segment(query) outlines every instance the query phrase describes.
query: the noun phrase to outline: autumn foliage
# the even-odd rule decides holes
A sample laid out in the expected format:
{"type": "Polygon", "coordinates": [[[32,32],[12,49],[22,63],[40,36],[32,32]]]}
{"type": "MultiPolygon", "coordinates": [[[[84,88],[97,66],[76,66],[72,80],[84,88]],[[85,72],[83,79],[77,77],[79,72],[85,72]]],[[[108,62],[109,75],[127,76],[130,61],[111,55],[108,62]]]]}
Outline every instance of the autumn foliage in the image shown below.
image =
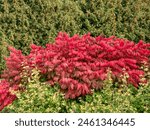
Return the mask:
{"type": "Polygon", "coordinates": [[[12,90],[17,90],[18,89],[18,85],[15,85],[11,86],[10,85],[9,82],[5,81],[7,80],[2,80],[0,83],[0,110],[1,110],[6,106],[9,104],[11,104],[16,98],[16,96],[10,93],[12,92],[8,91],[10,90],[10,86],[11,87],[12,90]]]}
{"type": "Polygon", "coordinates": [[[37,68],[40,72],[41,78],[44,78],[44,80],[53,86],[57,83],[61,86],[61,90],[65,93],[65,98],[74,98],[88,94],[90,94],[92,89],[99,89],[103,87],[103,82],[107,77],[108,70],[111,71],[111,75],[113,82],[121,82],[120,77],[125,74],[127,75],[127,83],[132,85],[138,87],[140,82],[147,82],[140,79],[144,76],[144,72],[140,67],[145,64],[150,65],[149,56],[150,58],[150,44],[139,41],[136,45],[134,42],[124,39],[117,38],[114,36],[107,38],[100,36],[94,38],[88,34],[84,35],[81,37],[77,35],[70,37],[65,33],[60,32],[56,39],[54,44],[47,44],[45,48],[40,46],[37,46],[33,44],[31,46],[31,51],[29,55],[25,56],[21,53],[21,51],[11,47],[9,48],[10,52],[10,56],[6,60],[6,64],[7,68],[1,76],[4,80],[0,81],[0,110],[15,99],[15,96],[10,94],[9,89],[11,88],[15,88],[24,82],[28,82],[28,80],[25,80],[25,76],[30,77],[33,68],[37,68]],[[6,95],[10,95],[6,99],[6,95]]]}

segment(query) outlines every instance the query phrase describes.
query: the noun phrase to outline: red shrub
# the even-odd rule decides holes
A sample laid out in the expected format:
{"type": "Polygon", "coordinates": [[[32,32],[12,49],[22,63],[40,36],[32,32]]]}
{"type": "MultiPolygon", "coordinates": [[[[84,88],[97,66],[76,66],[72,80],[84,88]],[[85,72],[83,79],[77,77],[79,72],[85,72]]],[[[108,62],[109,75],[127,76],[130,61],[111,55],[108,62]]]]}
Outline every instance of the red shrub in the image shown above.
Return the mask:
{"type": "Polygon", "coordinates": [[[3,75],[2,73],[1,77],[7,80],[11,85],[18,84],[21,82],[21,75],[23,68],[23,63],[25,59],[25,56],[23,56],[21,51],[19,50],[14,49],[16,48],[10,47],[9,48],[10,52],[10,56],[7,58],[5,58],[6,62],[6,70],[4,70],[3,75]]]}
{"type": "Polygon", "coordinates": [[[29,73],[28,76],[30,76],[31,70],[35,67],[40,70],[41,74],[45,76],[47,81],[52,85],[56,83],[60,84],[62,90],[64,90],[67,98],[74,98],[91,93],[91,89],[93,88],[97,89],[102,87],[102,81],[107,78],[107,73],[108,67],[112,71],[112,75],[113,79],[119,79],[121,75],[125,72],[129,74],[128,83],[132,84],[136,87],[138,87],[141,78],[144,74],[144,71],[140,69],[141,65],[145,62],[149,64],[150,50],[150,44],[147,44],[142,41],[136,44],[134,42],[123,39],[117,38],[113,36],[108,38],[101,37],[101,36],[94,38],[90,36],[90,34],[85,35],[81,37],[77,35],[70,37],[65,33],[59,33],[54,44],[47,44],[45,48],[35,45],[31,45],[31,53],[26,57],[22,55],[20,51],[10,48],[11,52],[10,57],[6,59],[7,68],[4,72],[3,77],[7,79],[10,83],[17,84],[22,80],[21,74],[25,66],[29,67],[25,70],[29,73]],[[125,71],[122,71],[124,67],[125,71]]]}
{"type": "MultiPolygon", "coordinates": [[[[9,90],[10,88],[10,83],[5,80],[1,80],[0,83],[0,111],[6,106],[12,103],[16,98],[16,96],[10,93],[9,90]]],[[[18,89],[18,86],[17,85],[13,85],[12,87],[11,85],[11,89],[14,90],[18,89]]]]}
{"type": "Polygon", "coordinates": [[[73,98],[90,93],[92,88],[101,88],[102,82],[107,76],[107,69],[110,68],[113,74],[113,78],[119,78],[124,72],[123,67],[129,75],[128,83],[132,84],[136,87],[138,87],[141,78],[144,74],[144,71],[139,68],[144,62],[148,62],[148,58],[150,55],[149,44],[145,44],[142,40],[137,45],[133,42],[126,40],[117,38],[113,36],[108,38],[99,37],[93,38],[88,34],[81,37],[77,35],[70,37],[64,33],[59,33],[54,44],[47,44],[46,48],[39,47],[34,45],[31,46],[32,50],[29,57],[31,57],[33,65],[36,65],[40,70],[42,74],[47,75],[47,79],[51,85],[57,82],[60,84],[62,89],[66,91],[66,98],[73,98]]]}

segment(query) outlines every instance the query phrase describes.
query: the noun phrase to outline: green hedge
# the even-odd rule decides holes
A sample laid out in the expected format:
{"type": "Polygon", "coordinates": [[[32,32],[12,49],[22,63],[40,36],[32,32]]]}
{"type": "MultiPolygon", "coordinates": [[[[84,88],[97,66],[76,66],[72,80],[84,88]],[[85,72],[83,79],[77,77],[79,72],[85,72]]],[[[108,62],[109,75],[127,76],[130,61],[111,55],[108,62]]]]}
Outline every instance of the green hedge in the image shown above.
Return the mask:
{"type": "Polygon", "coordinates": [[[107,36],[115,35],[119,37],[128,38],[126,39],[132,40],[136,42],[140,40],[141,39],[145,41],[150,42],[150,10],[148,2],[150,1],[146,0],[99,0],[86,0],[86,2],[81,2],[80,5],[81,9],[84,13],[83,20],[84,21],[82,25],[83,25],[85,32],[90,31],[94,36],[96,35],[103,34],[107,36]]]}
{"type": "MultiPolygon", "coordinates": [[[[92,36],[102,35],[109,36],[113,35],[135,41],[136,42],[141,39],[147,42],[150,42],[150,15],[149,0],[81,0],[21,0],[0,0],[0,31],[6,38],[0,41],[0,45],[4,46],[3,45],[3,41],[7,41],[11,45],[15,46],[17,49],[21,49],[26,55],[29,51],[29,47],[30,43],[34,43],[38,45],[44,45],[48,42],[53,42],[58,32],[61,31],[69,33],[70,35],[77,34],[81,35],[91,31],[92,36]]],[[[3,66],[3,62],[0,62],[0,66],[3,66]]],[[[1,71],[3,67],[0,67],[0,71],[1,71]]],[[[7,46],[2,47],[5,49],[7,46]]],[[[0,40],[2,37],[0,34],[0,40]]]]}

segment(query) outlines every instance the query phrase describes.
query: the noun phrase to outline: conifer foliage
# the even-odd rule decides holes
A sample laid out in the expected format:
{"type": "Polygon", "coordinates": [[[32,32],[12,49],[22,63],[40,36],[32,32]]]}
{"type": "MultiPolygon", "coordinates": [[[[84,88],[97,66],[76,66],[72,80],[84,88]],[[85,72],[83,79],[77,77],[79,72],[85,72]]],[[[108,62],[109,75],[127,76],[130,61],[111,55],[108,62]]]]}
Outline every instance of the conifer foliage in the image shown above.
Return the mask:
{"type": "Polygon", "coordinates": [[[141,81],[141,78],[144,77],[144,71],[140,68],[144,64],[150,65],[149,56],[150,58],[150,44],[139,41],[136,45],[134,42],[127,40],[118,38],[114,36],[107,38],[102,36],[94,37],[90,36],[90,34],[86,34],[81,37],[79,35],[75,35],[72,37],[65,33],[60,32],[56,38],[55,43],[51,44],[47,44],[45,48],[40,46],[37,46],[33,44],[31,46],[31,50],[30,54],[26,56],[22,55],[21,51],[15,49],[11,47],[9,48],[10,52],[10,56],[6,60],[6,69],[1,76],[4,80],[0,81],[0,107],[1,109],[15,99],[15,96],[10,94],[9,89],[12,88],[19,89],[19,85],[23,82],[28,82],[28,80],[25,80],[25,77],[30,77],[33,68],[37,68],[40,72],[40,76],[47,82],[52,86],[55,84],[59,84],[62,90],[65,94],[65,98],[71,98],[73,99],[87,94],[91,94],[91,89],[99,89],[103,87],[103,82],[107,77],[108,70],[111,71],[111,76],[114,82],[119,82],[122,75],[127,75],[127,83],[132,85],[138,87],[140,82],[147,82],[145,81],[141,81]],[[7,99],[5,95],[10,95],[7,99]]]}

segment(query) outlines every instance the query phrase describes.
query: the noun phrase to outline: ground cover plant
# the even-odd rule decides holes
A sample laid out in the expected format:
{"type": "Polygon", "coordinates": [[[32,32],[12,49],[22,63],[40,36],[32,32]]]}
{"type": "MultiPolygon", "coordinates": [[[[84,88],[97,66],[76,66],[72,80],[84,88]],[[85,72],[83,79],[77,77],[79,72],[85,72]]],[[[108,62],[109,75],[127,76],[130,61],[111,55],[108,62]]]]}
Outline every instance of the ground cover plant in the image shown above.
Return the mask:
{"type": "Polygon", "coordinates": [[[150,53],[150,44],[140,40],[136,45],[133,41],[131,41],[113,36],[107,38],[103,36],[93,37],[88,34],[82,35],[84,36],[75,35],[71,37],[68,34],[60,32],[56,38],[54,44],[46,44],[46,47],[39,46],[32,44],[30,54],[28,55],[23,55],[21,51],[9,46],[10,56],[6,58],[6,68],[1,76],[4,79],[0,81],[0,109],[7,112],[80,112],[144,112],[149,112],[150,108],[149,103],[150,103],[149,94],[149,79],[150,59],[149,61],[150,53]],[[124,103],[124,107],[122,107],[121,101],[124,103]],[[55,109],[56,106],[59,109],[55,109]],[[9,105],[8,108],[5,106],[9,105]]]}

